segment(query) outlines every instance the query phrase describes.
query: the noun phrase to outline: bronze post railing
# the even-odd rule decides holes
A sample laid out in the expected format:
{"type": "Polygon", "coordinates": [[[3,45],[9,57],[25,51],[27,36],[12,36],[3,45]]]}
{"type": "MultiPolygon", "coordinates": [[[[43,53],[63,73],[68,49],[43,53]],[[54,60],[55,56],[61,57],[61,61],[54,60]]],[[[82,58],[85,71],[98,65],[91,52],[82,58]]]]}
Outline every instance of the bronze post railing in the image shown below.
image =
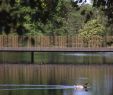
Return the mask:
{"type": "Polygon", "coordinates": [[[50,47],[61,48],[74,47],[78,48],[81,47],[98,47],[96,48],[103,47],[112,47],[113,45],[113,36],[103,36],[105,37],[99,36],[93,36],[89,39],[86,41],[88,42],[84,41],[84,38],[79,36],[54,36],[54,38],[53,37],[51,36],[18,36],[10,35],[8,36],[4,35],[0,35],[0,48],[7,47],[29,47],[27,48],[34,47],[50,47]],[[53,38],[54,40],[53,42],[53,38]],[[86,45],[87,43],[87,46],[86,45]]]}

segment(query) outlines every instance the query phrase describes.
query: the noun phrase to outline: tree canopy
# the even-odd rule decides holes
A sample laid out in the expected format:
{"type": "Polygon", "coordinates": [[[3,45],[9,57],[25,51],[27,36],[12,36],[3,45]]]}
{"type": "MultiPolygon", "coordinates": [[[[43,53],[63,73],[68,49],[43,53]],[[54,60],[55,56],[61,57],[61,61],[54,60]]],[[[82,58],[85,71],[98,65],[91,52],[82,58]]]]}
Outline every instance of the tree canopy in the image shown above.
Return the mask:
{"type": "Polygon", "coordinates": [[[85,23],[85,27],[84,25],[83,29],[78,30],[80,31],[80,36],[81,36],[87,39],[91,38],[93,35],[98,35],[103,36],[105,33],[105,28],[101,22],[99,22],[99,19],[95,19],[88,21],[86,25],[85,23]]]}
{"type": "Polygon", "coordinates": [[[63,11],[65,11],[61,8],[63,8],[63,4],[62,0],[46,0],[48,1],[44,0],[11,0],[7,1],[5,0],[0,2],[0,27],[1,31],[5,31],[7,35],[11,30],[12,28],[13,30],[11,31],[15,31],[20,35],[22,35],[28,33],[32,34],[36,33],[40,33],[40,30],[42,33],[46,31],[43,30],[44,25],[48,24],[50,21],[53,25],[53,22],[59,23],[57,19],[56,21],[55,16],[58,16],[59,18],[64,16],[63,11]],[[55,19],[55,21],[53,20],[55,19]],[[36,32],[37,31],[39,32],[36,32]]]}
{"type": "Polygon", "coordinates": [[[106,28],[108,32],[108,34],[113,35],[113,28],[112,30],[113,24],[113,0],[94,0],[93,6],[98,8],[102,8],[101,9],[104,13],[106,17],[107,15],[107,19],[106,28]]]}
{"type": "MultiPolygon", "coordinates": [[[[93,5],[83,4],[81,5],[83,6],[78,6],[77,3],[72,0],[68,1],[69,0],[3,0],[1,1],[0,2],[0,33],[3,34],[8,34],[29,35],[72,35],[81,34],[81,32],[80,31],[85,29],[85,27],[95,19],[100,16],[101,24],[102,27],[103,25],[108,33],[108,34],[112,34],[113,16],[113,1],[111,0],[94,0],[93,5]]],[[[100,21],[97,20],[98,23],[100,23],[100,21]]],[[[82,0],[80,0],[78,1],[82,2],[82,0]]]]}

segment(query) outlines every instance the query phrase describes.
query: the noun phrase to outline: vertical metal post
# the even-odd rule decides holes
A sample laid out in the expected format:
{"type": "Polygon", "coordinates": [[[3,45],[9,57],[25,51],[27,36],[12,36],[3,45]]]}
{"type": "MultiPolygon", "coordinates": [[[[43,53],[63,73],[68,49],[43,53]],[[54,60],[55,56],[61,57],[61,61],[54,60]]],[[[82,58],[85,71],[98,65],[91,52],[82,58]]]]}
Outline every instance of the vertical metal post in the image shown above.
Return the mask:
{"type": "Polygon", "coordinates": [[[31,54],[31,63],[34,63],[34,51],[32,51],[31,54]]]}

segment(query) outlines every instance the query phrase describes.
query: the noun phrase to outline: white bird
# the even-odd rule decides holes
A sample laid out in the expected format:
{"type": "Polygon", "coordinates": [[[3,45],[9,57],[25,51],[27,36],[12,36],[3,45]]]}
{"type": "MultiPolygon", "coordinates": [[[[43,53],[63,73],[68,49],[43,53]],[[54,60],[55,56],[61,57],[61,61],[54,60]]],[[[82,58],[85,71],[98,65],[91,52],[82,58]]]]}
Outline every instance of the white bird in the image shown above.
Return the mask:
{"type": "Polygon", "coordinates": [[[75,90],[83,90],[87,91],[88,89],[87,90],[88,86],[87,88],[88,83],[83,84],[85,85],[74,85],[75,90]]]}
{"type": "Polygon", "coordinates": [[[83,90],[84,88],[84,86],[82,85],[74,85],[74,88],[77,90],[83,90]]]}

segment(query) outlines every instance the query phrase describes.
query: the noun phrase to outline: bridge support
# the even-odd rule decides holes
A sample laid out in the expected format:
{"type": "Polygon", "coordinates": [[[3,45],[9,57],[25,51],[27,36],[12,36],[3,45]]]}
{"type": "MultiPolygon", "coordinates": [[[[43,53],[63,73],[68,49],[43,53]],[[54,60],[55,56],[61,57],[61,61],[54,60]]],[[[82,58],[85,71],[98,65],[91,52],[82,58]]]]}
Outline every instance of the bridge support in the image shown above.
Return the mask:
{"type": "Polygon", "coordinates": [[[31,54],[31,62],[33,65],[34,61],[34,51],[32,51],[31,54]]]}

